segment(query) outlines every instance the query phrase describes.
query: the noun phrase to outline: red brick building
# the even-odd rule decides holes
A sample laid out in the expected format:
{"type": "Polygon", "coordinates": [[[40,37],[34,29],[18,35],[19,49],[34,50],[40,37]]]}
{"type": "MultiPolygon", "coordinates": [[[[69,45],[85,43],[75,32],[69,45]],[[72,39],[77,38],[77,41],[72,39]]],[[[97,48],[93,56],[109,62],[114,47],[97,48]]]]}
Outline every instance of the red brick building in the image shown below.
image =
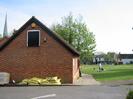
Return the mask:
{"type": "Polygon", "coordinates": [[[37,19],[33,17],[30,19],[18,30],[5,42],[4,43],[0,43],[0,72],[6,72],[10,73],[11,77],[11,80],[16,80],[14,81],[18,82],[25,78],[37,77],[41,77],[44,78],[48,76],[57,76],[61,78],[63,83],[73,83],[79,76],[79,53],[67,43],[59,36],[55,33],[49,29],[37,19]]]}

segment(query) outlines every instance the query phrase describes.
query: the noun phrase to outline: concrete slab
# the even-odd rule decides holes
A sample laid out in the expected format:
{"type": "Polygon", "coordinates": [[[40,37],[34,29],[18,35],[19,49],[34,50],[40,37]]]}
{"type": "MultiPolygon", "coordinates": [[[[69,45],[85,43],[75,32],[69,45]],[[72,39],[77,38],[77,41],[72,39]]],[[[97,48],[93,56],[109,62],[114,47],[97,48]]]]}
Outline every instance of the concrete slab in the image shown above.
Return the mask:
{"type": "Polygon", "coordinates": [[[81,76],[76,82],[75,80],[74,85],[101,85],[101,83],[95,80],[92,75],[84,74],[82,74],[82,78],[81,76]]]}

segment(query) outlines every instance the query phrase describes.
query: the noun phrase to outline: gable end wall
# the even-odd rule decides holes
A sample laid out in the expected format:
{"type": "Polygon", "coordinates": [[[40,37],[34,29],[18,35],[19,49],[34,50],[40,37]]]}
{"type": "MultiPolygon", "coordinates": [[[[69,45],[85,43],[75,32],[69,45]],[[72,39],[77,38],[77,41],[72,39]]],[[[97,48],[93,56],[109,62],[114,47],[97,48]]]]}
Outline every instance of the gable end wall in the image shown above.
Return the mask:
{"type": "Polygon", "coordinates": [[[41,77],[43,78],[49,76],[57,76],[61,78],[63,83],[72,83],[73,81],[73,69],[72,60],[74,56],[73,56],[71,52],[66,49],[59,43],[50,36],[38,26],[35,28],[33,29],[38,30],[40,30],[41,36],[40,47],[27,47],[27,30],[32,30],[31,26],[28,26],[24,31],[7,46],[4,50],[0,51],[0,72],[9,72],[11,75],[11,80],[15,80],[18,82],[22,80],[22,79],[34,77],[41,77]],[[46,42],[45,43],[44,38],[46,38],[46,42]]]}

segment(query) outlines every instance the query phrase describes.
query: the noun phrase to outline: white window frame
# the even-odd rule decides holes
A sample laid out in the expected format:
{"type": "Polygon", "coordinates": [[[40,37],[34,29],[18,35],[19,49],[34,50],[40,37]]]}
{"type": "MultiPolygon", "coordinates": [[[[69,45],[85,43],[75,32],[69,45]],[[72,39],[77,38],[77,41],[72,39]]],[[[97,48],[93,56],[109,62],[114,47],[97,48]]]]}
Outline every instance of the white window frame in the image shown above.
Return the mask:
{"type": "Polygon", "coordinates": [[[40,35],[40,30],[27,30],[27,47],[29,47],[28,44],[28,33],[34,31],[35,31],[39,32],[39,47],[40,45],[40,37],[41,39],[40,35]]]}

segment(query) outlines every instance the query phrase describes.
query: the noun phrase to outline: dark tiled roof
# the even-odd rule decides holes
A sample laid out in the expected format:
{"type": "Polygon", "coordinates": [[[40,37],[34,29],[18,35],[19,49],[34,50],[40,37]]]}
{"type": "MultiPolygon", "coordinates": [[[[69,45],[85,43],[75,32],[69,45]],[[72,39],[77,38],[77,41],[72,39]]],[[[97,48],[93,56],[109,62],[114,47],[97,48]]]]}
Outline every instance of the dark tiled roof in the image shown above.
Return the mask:
{"type": "Polygon", "coordinates": [[[0,38],[0,46],[6,42],[9,38],[7,37],[3,37],[5,38],[0,38]]]}
{"type": "Polygon", "coordinates": [[[32,23],[34,22],[35,23],[41,27],[42,29],[48,33],[48,35],[52,37],[62,45],[68,50],[74,54],[75,55],[79,56],[80,55],[78,51],[77,51],[65,41],[58,35],[52,31],[48,28],[46,26],[33,16],[33,17],[30,18],[20,29],[16,31],[17,32],[13,34],[5,43],[0,46],[0,51],[1,51],[13,41],[20,33],[32,23]]]}
{"type": "Polygon", "coordinates": [[[122,59],[133,59],[133,54],[119,54],[119,58],[122,59]]]}

